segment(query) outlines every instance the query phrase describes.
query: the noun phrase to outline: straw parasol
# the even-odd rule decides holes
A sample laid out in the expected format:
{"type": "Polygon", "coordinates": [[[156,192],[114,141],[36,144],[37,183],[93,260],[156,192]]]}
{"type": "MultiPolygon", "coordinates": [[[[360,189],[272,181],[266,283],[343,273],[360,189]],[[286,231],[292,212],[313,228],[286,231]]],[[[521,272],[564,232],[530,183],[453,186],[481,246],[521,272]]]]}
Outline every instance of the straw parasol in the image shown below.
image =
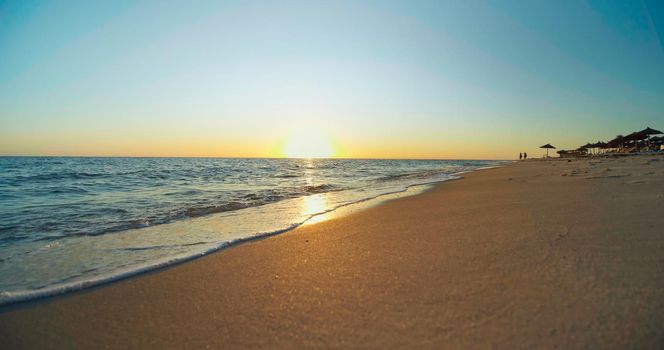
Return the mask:
{"type": "Polygon", "coordinates": [[[636,141],[643,140],[649,137],[645,134],[640,132],[634,132],[624,137],[624,140],[627,141],[636,141]]]}
{"type": "Polygon", "coordinates": [[[547,144],[544,145],[539,147],[540,148],[546,149],[547,150],[546,157],[548,157],[548,153],[549,149],[554,149],[557,147],[551,146],[553,145],[547,143],[547,144]]]}
{"type": "Polygon", "coordinates": [[[638,141],[646,140],[649,145],[650,135],[662,134],[662,132],[658,130],[653,129],[649,127],[645,129],[637,132],[634,132],[626,136],[625,136],[624,140],[627,141],[633,141],[636,146],[638,141]]]}
{"type": "Polygon", "coordinates": [[[605,149],[607,145],[607,143],[601,141],[597,141],[599,142],[593,144],[592,147],[597,149],[596,153],[598,154],[602,152],[601,149],[605,149]]]}
{"type": "Polygon", "coordinates": [[[647,127],[647,128],[638,132],[638,134],[645,135],[645,138],[647,141],[648,148],[650,148],[651,140],[651,135],[654,135],[663,134],[661,131],[653,129],[649,127],[647,127]]]}
{"type": "Polygon", "coordinates": [[[608,148],[621,148],[624,142],[624,138],[622,135],[618,135],[617,137],[612,140],[611,140],[607,143],[605,147],[608,148]]]}
{"type": "Polygon", "coordinates": [[[664,133],[658,130],[652,129],[649,127],[647,127],[647,128],[638,132],[639,133],[644,134],[648,136],[653,135],[664,134],[664,133]]]}
{"type": "Polygon", "coordinates": [[[582,154],[584,153],[587,154],[592,147],[592,144],[588,143],[584,145],[583,145],[576,149],[576,151],[582,154]]]}
{"type": "Polygon", "coordinates": [[[662,132],[658,130],[653,129],[649,127],[647,127],[647,128],[637,132],[634,132],[624,137],[626,138],[623,139],[631,141],[642,140],[649,138],[649,136],[653,135],[662,134],[662,132]]]}

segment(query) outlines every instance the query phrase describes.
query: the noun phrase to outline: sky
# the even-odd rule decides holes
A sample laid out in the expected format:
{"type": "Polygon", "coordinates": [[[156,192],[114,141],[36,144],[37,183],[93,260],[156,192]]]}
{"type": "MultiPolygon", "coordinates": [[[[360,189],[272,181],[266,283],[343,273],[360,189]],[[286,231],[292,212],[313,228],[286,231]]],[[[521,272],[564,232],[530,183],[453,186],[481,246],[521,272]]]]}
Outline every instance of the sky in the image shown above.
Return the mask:
{"type": "Polygon", "coordinates": [[[285,150],[308,146],[300,135],[317,135],[311,149],[333,149],[324,156],[375,158],[511,159],[524,150],[532,156],[541,156],[540,144],[550,143],[559,148],[571,148],[649,127],[664,129],[664,3],[656,1],[384,1],[62,1],[0,0],[0,155],[177,156],[261,157],[298,156],[285,150]]]}

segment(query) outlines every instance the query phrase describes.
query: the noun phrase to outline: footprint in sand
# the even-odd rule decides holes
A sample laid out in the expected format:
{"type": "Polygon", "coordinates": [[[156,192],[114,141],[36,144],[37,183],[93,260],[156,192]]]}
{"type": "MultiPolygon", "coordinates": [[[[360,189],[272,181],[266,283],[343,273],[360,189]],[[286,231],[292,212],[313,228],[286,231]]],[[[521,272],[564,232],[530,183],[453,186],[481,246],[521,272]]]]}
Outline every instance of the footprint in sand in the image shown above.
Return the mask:
{"type": "Polygon", "coordinates": [[[635,184],[639,184],[648,183],[647,181],[641,180],[633,180],[631,181],[627,181],[622,183],[625,184],[630,185],[635,184]]]}
{"type": "Polygon", "coordinates": [[[618,174],[616,175],[612,175],[594,176],[589,176],[584,178],[589,179],[603,179],[614,178],[618,178],[630,176],[630,174],[622,175],[618,175],[618,174]]]}
{"type": "Polygon", "coordinates": [[[568,170],[561,173],[561,176],[576,176],[580,174],[581,173],[577,170],[568,170]]]}

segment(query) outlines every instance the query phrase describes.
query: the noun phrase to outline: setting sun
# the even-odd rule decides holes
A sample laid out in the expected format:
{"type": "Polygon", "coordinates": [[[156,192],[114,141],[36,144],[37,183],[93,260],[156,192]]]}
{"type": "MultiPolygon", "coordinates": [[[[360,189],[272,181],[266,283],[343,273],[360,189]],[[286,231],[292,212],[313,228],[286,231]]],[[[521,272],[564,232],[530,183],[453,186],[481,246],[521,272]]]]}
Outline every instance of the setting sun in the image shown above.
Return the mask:
{"type": "Polygon", "coordinates": [[[281,150],[282,155],[289,158],[329,158],[335,155],[335,149],[329,137],[319,130],[299,130],[292,133],[286,140],[281,150]]]}

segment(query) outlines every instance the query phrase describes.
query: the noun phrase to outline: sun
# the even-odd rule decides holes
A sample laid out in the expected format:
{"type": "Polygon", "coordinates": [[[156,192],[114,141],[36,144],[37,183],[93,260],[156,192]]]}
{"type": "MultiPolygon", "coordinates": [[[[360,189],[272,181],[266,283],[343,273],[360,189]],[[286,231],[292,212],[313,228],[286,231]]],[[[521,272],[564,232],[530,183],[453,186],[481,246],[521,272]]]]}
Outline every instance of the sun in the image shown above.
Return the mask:
{"type": "Polygon", "coordinates": [[[281,150],[282,155],[289,158],[332,158],[335,154],[335,149],[329,137],[324,133],[319,130],[311,129],[306,130],[299,130],[292,132],[286,140],[281,150]]]}

